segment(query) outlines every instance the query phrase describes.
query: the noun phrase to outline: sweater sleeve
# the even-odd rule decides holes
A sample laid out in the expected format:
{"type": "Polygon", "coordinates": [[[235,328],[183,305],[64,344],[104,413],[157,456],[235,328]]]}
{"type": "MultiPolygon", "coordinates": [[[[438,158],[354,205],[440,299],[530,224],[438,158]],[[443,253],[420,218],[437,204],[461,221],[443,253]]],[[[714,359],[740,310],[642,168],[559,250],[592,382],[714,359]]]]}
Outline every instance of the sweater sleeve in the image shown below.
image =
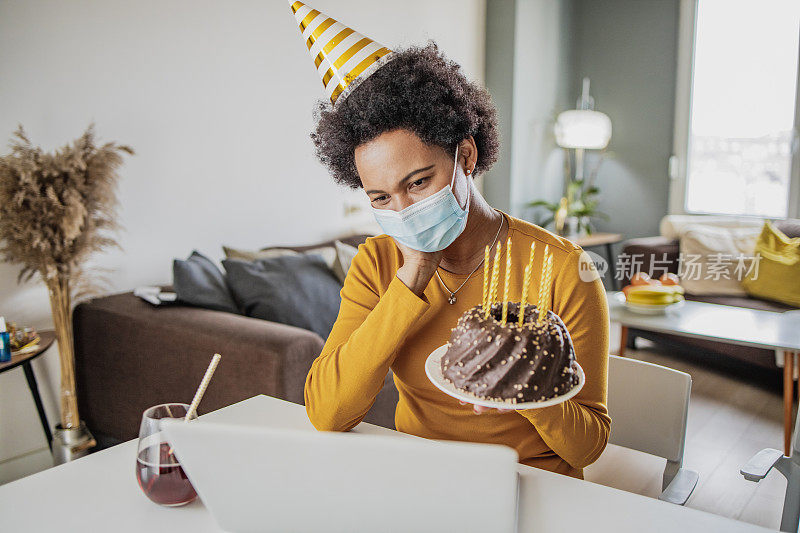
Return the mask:
{"type": "Polygon", "coordinates": [[[395,275],[383,294],[379,295],[378,283],[379,279],[375,254],[369,244],[361,244],[352,262],[340,292],[341,302],[339,313],[320,355],[314,361],[306,379],[304,394],[306,410],[312,424],[319,430],[346,431],[356,426],[370,409],[383,385],[398,348],[414,325],[431,304],[425,296],[419,297],[395,275]]]}
{"type": "Polygon", "coordinates": [[[578,249],[570,253],[555,280],[552,310],[561,317],[571,336],[578,362],[584,370],[586,381],[580,392],[569,400],[550,407],[516,411],[531,422],[549,447],[573,467],[580,469],[594,462],[602,453],[608,441],[611,420],[607,410],[607,382],[609,339],[610,326],[607,300],[603,285],[588,255],[581,256],[582,250],[578,249]],[[582,277],[591,279],[583,282],[582,277]]]}

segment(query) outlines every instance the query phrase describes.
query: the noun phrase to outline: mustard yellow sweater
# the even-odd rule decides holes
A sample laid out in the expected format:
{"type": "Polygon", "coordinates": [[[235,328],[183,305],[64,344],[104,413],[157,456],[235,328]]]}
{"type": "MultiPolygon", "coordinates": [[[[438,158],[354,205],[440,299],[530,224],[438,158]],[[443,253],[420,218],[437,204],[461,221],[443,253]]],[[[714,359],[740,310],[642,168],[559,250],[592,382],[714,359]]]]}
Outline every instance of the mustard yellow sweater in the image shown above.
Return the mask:
{"type": "MultiPolygon", "coordinates": [[[[558,405],[536,409],[501,412],[494,410],[478,415],[471,408],[440,392],[427,378],[423,364],[430,353],[447,342],[451,329],[464,311],[482,302],[482,268],[477,271],[457,294],[455,305],[447,303],[448,294],[435,275],[419,298],[395,275],[402,262],[402,254],[388,235],[373,236],[359,246],[341,291],[341,305],[338,317],[319,357],[314,361],[306,381],[304,393],[308,417],[317,430],[346,431],[357,425],[369,410],[390,368],[400,395],[394,420],[399,431],[427,438],[504,444],[516,449],[521,463],[580,478],[584,467],[597,460],[607,444],[611,420],[607,413],[607,376],[609,340],[609,317],[605,293],[600,279],[587,282],[579,278],[580,247],[533,224],[504,213],[512,242],[512,268],[509,292],[511,301],[520,301],[524,267],[528,261],[531,243],[536,242],[533,279],[529,291],[534,303],[541,273],[541,261],[546,243],[553,254],[553,283],[551,309],[562,318],[570,333],[578,361],[586,373],[586,383],[578,395],[558,405]]],[[[453,290],[467,277],[439,270],[443,281],[453,290]]],[[[505,244],[500,265],[506,263],[505,244]]]]}

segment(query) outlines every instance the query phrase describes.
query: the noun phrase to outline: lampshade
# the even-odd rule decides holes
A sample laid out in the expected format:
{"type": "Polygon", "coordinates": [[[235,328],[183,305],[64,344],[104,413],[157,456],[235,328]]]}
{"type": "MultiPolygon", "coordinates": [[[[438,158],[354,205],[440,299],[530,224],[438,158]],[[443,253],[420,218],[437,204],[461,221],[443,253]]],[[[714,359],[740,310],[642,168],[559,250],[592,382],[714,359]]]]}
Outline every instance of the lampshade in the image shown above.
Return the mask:
{"type": "Polygon", "coordinates": [[[609,117],[605,114],[597,111],[582,109],[564,111],[558,115],[555,126],[556,143],[563,148],[601,149],[606,147],[611,137],[612,125],[609,117]]]}

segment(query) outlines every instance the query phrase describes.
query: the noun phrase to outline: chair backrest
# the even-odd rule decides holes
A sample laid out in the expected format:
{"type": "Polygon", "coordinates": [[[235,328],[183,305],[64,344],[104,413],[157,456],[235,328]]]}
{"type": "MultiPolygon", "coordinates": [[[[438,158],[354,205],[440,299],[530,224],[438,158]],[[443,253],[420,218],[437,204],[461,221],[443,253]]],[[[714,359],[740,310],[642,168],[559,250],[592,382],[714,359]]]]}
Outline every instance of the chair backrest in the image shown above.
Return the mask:
{"type": "Polygon", "coordinates": [[[610,355],[608,378],[608,405],[609,415],[612,419],[609,443],[667,458],[671,461],[682,461],[684,447],[691,383],[691,378],[689,374],[658,365],[633,359],[610,355]]]}

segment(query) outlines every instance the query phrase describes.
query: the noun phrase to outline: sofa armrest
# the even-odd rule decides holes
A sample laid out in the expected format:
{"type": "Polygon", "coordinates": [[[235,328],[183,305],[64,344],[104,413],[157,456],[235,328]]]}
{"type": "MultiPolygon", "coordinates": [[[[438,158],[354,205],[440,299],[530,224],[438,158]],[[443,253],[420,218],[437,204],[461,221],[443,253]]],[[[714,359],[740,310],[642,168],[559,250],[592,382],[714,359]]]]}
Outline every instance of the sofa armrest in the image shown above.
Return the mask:
{"type": "Polygon", "coordinates": [[[80,414],[92,431],[113,439],[125,440],[137,437],[142,411],[152,405],[167,402],[190,402],[214,352],[224,355],[200,406],[200,412],[208,412],[259,394],[265,394],[303,404],[303,384],[311,364],[325,344],[317,333],[295,327],[229,313],[179,305],[153,307],[128,292],[92,300],[79,304],[74,311],[76,370],[80,414]]]}
{"type": "Polygon", "coordinates": [[[666,272],[678,273],[679,263],[679,240],[667,237],[655,236],[630,239],[623,243],[622,254],[618,259],[619,271],[621,278],[621,286],[628,284],[632,275],[638,272],[645,272],[657,278],[666,272]]]}

